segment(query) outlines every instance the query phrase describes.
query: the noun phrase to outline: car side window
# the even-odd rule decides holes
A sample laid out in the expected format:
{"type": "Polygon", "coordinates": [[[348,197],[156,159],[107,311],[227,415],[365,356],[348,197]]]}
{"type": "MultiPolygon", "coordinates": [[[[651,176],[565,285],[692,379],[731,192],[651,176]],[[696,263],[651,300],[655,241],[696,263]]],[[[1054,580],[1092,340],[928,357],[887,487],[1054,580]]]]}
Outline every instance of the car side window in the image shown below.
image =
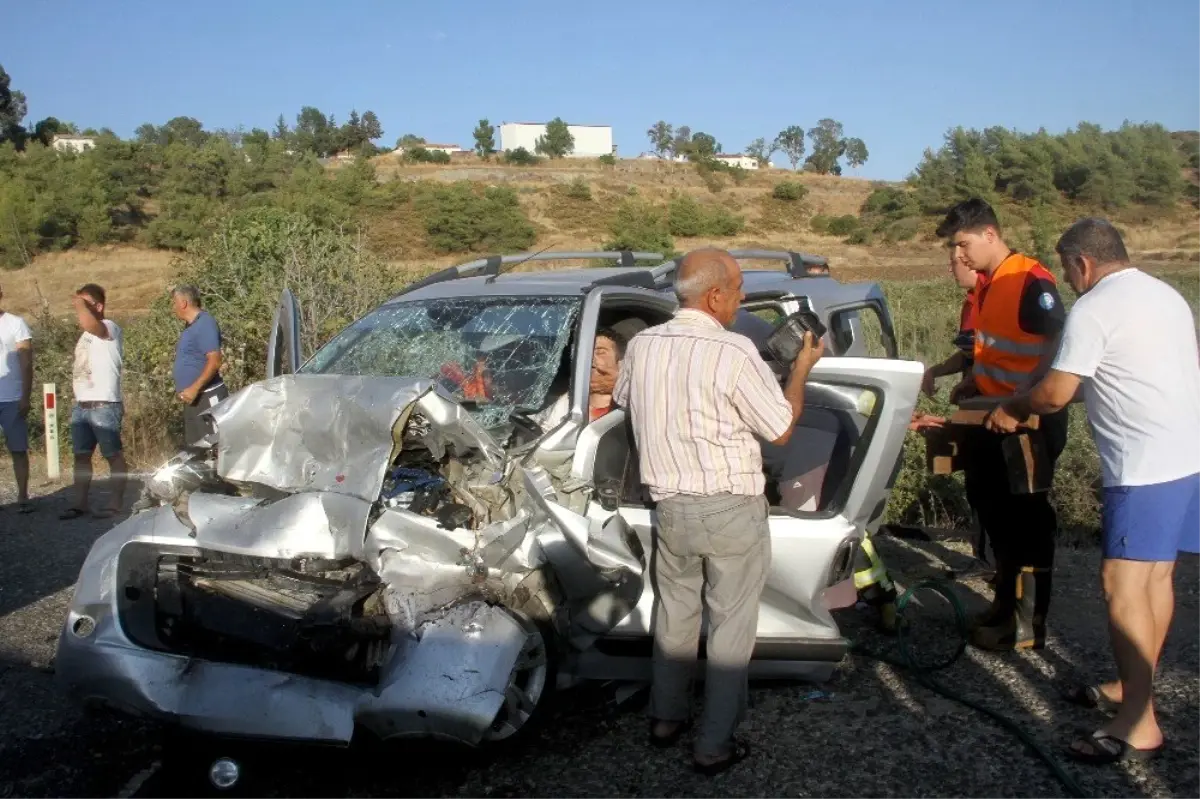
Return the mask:
{"type": "Polygon", "coordinates": [[[829,323],[830,335],[836,351],[845,356],[889,359],[898,357],[895,342],[884,323],[879,306],[872,302],[861,306],[837,311],[831,314],[829,323]]]}

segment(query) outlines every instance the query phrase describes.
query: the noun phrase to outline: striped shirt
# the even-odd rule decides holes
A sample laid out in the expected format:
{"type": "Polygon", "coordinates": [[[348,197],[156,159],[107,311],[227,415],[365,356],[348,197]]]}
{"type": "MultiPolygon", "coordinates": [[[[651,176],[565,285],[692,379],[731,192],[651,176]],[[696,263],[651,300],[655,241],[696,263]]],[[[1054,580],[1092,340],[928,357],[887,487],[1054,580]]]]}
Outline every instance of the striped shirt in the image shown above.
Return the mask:
{"type": "Polygon", "coordinates": [[[748,337],[723,329],[715,319],[694,309],[681,309],[672,321],[642,331],[629,342],[613,394],[614,403],[628,410],[638,450],[642,479],[655,501],[677,494],[708,496],[721,493],[756,496],[763,493],[765,486],[760,443],[755,436],[771,441],[783,435],[793,424],[793,412],[776,378],[748,337]]]}

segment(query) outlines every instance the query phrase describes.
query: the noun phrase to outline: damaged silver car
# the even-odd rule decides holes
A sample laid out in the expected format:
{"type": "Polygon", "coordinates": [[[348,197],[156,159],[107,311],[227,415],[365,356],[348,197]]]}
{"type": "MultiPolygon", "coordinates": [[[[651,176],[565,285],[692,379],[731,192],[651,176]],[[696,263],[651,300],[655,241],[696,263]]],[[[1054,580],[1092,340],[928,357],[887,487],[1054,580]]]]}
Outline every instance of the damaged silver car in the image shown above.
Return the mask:
{"type": "MultiPolygon", "coordinates": [[[[648,570],[655,513],[638,476],[636,449],[621,408],[589,423],[587,399],[593,338],[601,326],[631,335],[674,314],[673,261],[648,269],[635,262],[662,258],[644,253],[548,253],[485,259],[438,273],[414,285],[342,331],[301,366],[295,300],[285,291],[270,340],[268,378],[239,391],[211,410],[215,434],[195,451],[182,453],[153,475],[142,508],[97,541],[83,564],[58,649],[56,675],[77,698],[209,733],[346,745],[359,727],[384,738],[423,736],[479,745],[510,738],[527,727],[551,694],[584,680],[648,680],[654,593],[648,570]],[[526,261],[597,259],[619,260],[615,267],[515,272],[526,261]],[[566,418],[543,430],[538,414],[566,394],[571,408],[566,418]]],[[[888,310],[878,286],[804,275],[809,255],[734,252],[739,258],[785,260],[788,269],[746,269],[747,306],[738,328],[761,338],[775,317],[804,306],[818,313],[831,332],[830,353],[812,371],[801,425],[833,436],[817,500],[792,506],[771,478],[772,565],[762,601],[752,676],[825,679],[848,648],[829,610],[854,603],[852,572],[859,542],[880,523],[923,371],[921,364],[897,359],[888,310]]]]}

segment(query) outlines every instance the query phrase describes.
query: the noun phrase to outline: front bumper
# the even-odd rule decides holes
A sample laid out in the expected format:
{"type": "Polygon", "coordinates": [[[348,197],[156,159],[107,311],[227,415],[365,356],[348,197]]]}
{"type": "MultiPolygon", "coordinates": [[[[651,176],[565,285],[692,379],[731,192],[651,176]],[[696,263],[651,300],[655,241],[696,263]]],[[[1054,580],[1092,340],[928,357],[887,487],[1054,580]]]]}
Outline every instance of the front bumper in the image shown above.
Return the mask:
{"type": "Polygon", "coordinates": [[[447,739],[478,746],[485,738],[505,701],[505,691],[528,632],[508,610],[476,601],[457,606],[413,636],[394,642],[376,685],[360,686],[237,664],[201,660],[140,647],[125,634],[117,614],[117,562],[123,547],[134,543],[173,547],[194,546],[194,541],[169,508],[159,508],[135,516],[97,541],[84,565],[58,645],[56,677],[69,694],[83,702],[108,706],[132,715],[152,718],[208,733],[275,740],[348,744],[358,725],[383,738],[414,736],[447,739]]]}

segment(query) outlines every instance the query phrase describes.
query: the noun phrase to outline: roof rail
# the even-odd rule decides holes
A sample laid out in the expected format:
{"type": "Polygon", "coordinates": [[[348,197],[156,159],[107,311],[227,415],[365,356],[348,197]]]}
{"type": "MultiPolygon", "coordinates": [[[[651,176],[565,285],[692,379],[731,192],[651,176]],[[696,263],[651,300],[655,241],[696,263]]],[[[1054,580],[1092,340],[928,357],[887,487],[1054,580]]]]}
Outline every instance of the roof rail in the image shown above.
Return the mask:
{"type": "Polygon", "coordinates": [[[658,261],[664,256],[660,253],[626,251],[566,252],[544,252],[525,253],[503,256],[491,256],[443,269],[401,289],[395,296],[399,296],[433,284],[469,277],[486,276],[493,279],[500,274],[501,267],[531,261],[564,260],[616,260],[619,266],[635,267],[637,261],[658,261]]]}
{"type": "Polygon", "coordinates": [[[658,288],[650,272],[645,270],[639,270],[626,273],[619,273],[600,278],[583,287],[581,292],[586,293],[594,288],[602,286],[616,286],[642,288],[653,290],[658,288]]]}
{"type": "MultiPolygon", "coordinates": [[[[825,257],[801,252],[789,251],[734,249],[727,252],[736,259],[781,260],[787,262],[787,272],[794,278],[805,277],[805,269],[808,265],[828,268],[828,261],[825,257]]],[[[669,285],[682,257],[665,262],[651,270],[657,287],[662,288],[669,285]]]]}

